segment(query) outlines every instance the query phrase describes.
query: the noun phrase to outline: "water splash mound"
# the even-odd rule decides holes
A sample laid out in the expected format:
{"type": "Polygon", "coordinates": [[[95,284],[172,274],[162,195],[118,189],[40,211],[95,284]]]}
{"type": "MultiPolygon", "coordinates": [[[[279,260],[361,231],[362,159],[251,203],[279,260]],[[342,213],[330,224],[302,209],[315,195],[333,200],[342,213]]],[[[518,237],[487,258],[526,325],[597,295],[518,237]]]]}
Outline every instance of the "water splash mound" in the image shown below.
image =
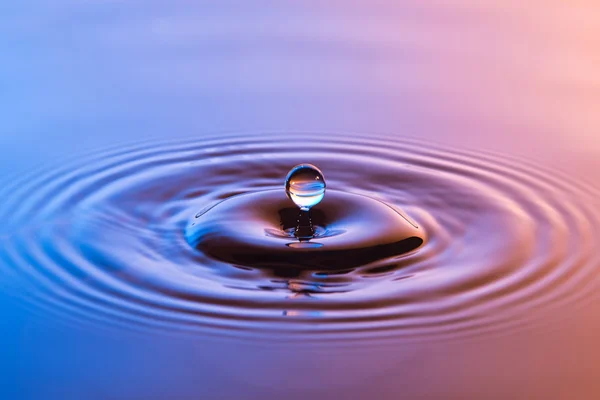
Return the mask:
{"type": "Polygon", "coordinates": [[[423,243],[423,233],[397,210],[383,202],[363,196],[342,192],[330,191],[322,204],[310,211],[315,234],[308,240],[296,239],[294,232],[297,222],[298,208],[289,207],[289,201],[279,189],[235,196],[219,203],[206,212],[197,214],[186,232],[187,241],[201,252],[224,262],[251,267],[260,268],[271,267],[276,274],[290,277],[307,271],[354,268],[387,258],[400,256],[416,249],[423,243]]]}

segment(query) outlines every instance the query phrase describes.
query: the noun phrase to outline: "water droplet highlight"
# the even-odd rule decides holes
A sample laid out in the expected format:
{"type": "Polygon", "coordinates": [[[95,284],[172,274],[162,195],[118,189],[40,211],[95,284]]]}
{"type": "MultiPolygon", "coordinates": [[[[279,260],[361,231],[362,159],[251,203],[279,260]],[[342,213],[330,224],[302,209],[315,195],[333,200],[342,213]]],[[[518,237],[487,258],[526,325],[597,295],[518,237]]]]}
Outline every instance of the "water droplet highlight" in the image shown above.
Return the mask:
{"type": "Polygon", "coordinates": [[[314,206],[318,204],[323,198],[325,193],[326,185],[322,172],[315,166],[311,164],[300,164],[291,169],[286,178],[285,187],[287,196],[303,211],[308,211],[314,206]]]}

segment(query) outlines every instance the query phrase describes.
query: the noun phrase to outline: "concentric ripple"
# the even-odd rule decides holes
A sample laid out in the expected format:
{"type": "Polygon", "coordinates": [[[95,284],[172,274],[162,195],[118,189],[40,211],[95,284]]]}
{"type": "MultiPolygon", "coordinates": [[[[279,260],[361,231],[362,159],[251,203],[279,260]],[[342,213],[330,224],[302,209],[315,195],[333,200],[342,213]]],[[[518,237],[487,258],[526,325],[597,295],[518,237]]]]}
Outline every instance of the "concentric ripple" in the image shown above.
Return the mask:
{"type": "Polygon", "coordinates": [[[597,247],[600,224],[596,192],[571,178],[513,159],[443,148],[411,140],[396,141],[370,136],[303,134],[300,141],[284,141],[275,134],[244,134],[122,147],[82,158],[56,169],[37,171],[3,189],[0,213],[3,223],[0,233],[2,272],[19,285],[4,287],[16,299],[57,318],[118,328],[197,333],[286,340],[297,335],[316,340],[362,340],[385,337],[426,338],[481,334],[525,326],[558,308],[574,307],[586,300],[597,283],[595,269],[600,263],[597,247]],[[427,242],[415,252],[352,268],[305,272],[300,276],[275,276],[260,269],[217,261],[188,246],[184,233],[187,223],[202,209],[236,194],[282,188],[282,181],[291,166],[307,162],[317,165],[327,174],[328,188],[376,198],[401,209],[429,234],[427,242]]]}

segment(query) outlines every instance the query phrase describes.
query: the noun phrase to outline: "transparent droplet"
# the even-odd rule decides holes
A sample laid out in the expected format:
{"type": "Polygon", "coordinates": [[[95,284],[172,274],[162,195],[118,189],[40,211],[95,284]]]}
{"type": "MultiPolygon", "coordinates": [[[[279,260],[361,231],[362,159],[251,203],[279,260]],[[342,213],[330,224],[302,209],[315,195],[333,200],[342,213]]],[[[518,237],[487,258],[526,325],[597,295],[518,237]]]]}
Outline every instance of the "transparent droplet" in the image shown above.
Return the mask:
{"type": "Polygon", "coordinates": [[[291,169],[286,178],[285,186],[288,197],[303,211],[307,211],[320,202],[323,198],[325,193],[326,185],[322,172],[316,167],[310,164],[300,164],[291,169]]]}

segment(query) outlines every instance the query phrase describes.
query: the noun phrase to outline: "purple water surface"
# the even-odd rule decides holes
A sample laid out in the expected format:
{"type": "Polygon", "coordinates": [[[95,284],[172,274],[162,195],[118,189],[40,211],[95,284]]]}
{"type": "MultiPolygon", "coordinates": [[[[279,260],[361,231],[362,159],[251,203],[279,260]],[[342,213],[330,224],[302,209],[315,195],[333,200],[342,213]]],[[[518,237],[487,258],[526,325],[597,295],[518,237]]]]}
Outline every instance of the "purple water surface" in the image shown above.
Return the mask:
{"type": "MultiPolygon", "coordinates": [[[[600,13],[593,3],[454,2],[443,4],[378,1],[352,5],[335,1],[295,3],[93,1],[65,2],[9,1],[0,5],[0,289],[0,398],[38,399],[437,398],[597,398],[600,326],[598,288],[598,167],[600,13]],[[216,260],[191,247],[185,237],[186,226],[203,207],[237,194],[281,188],[289,167],[306,161],[321,167],[329,189],[378,199],[398,208],[427,234],[424,244],[408,256],[329,270],[304,269],[300,278],[216,260]]],[[[342,233],[378,231],[361,218],[342,233]]]]}

